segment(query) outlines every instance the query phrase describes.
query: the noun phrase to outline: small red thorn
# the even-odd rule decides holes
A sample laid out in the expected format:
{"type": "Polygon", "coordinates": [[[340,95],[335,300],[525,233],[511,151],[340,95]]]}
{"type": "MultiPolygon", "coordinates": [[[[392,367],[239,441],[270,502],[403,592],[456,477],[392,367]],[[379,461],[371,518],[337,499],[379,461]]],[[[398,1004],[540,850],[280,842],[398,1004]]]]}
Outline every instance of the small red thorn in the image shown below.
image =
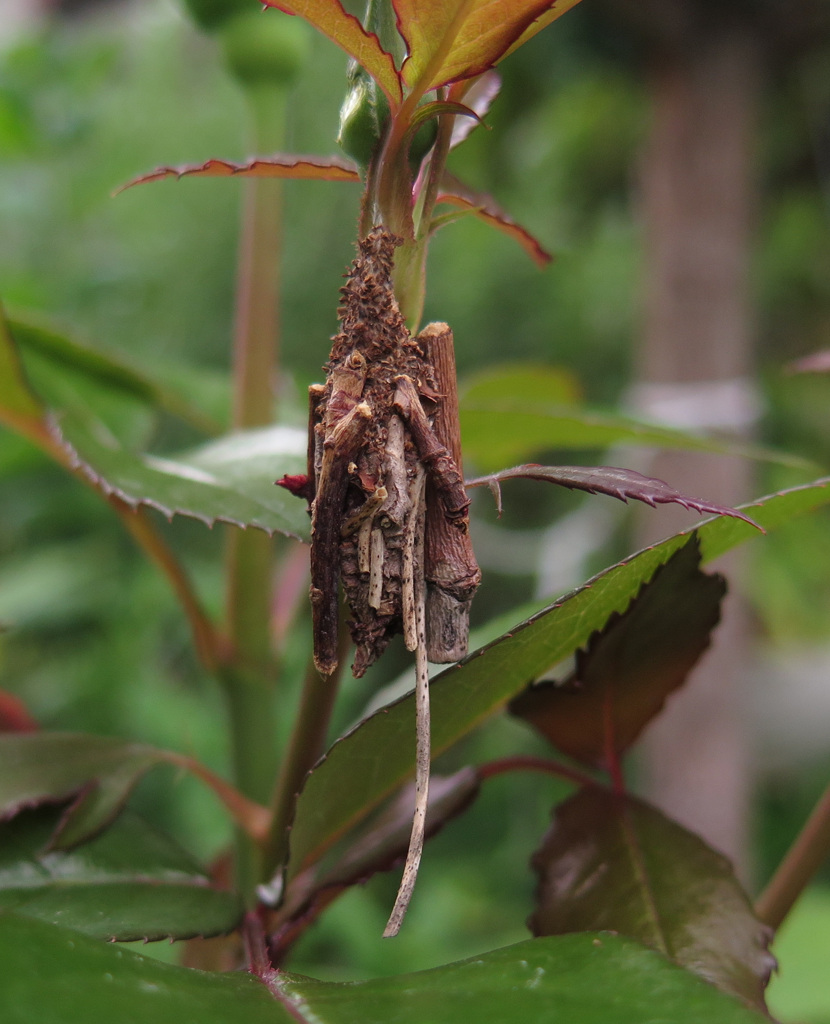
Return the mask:
{"type": "Polygon", "coordinates": [[[39,725],[19,698],[5,691],[0,691],[0,732],[30,732],[39,730],[39,725]]]}
{"type": "Polygon", "coordinates": [[[312,497],[309,478],[306,474],[297,474],[295,475],[285,475],[280,479],[275,481],[276,485],[283,487],[296,496],[310,501],[312,497]]]}

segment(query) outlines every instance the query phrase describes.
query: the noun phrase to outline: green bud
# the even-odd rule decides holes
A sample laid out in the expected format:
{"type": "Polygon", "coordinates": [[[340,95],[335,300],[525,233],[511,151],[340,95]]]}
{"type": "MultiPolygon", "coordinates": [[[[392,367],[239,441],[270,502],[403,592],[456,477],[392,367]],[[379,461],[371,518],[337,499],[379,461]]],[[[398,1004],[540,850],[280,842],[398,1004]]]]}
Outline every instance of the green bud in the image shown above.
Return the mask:
{"type": "MultiPolygon", "coordinates": [[[[390,114],[387,98],[378,85],[362,68],[352,65],[349,71],[350,88],[340,110],[340,124],[337,141],[344,152],[363,168],[367,167],[384,135],[390,114]]],[[[409,160],[411,169],[415,174],[421,162],[434,143],[437,133],[437,119],[431,118],[418,129],[410,145],[409,160]]]]}
{"type": "Polygon", "coordinates": [[[340,110],[340,122],[337,141],[344,152],[363,168],[367,167],[382,139],[389,117],[389,109],[385,94],[361,68],[349,75],[352,83],[340,110]]]}
{"type": "Polygon", "coordinates": [[[220,38],[228,68],[237,80],[245,86],[273,85],[285,87],[293,82],[304,65],[309,51],[308,27],[300,18],[269,10],[255,9],[234,17],[221,27],[220,38]]]}

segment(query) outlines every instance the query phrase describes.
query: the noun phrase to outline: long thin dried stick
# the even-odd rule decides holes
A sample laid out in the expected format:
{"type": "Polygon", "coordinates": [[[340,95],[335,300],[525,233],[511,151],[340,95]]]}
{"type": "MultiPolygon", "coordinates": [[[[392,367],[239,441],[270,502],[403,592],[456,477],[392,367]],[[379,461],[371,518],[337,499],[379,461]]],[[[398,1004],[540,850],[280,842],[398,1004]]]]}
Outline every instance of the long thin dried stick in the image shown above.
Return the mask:
{"type": "MultiPolygon", "coordinates": [[[[423,527],[416,521],[413,582],[415,600],[416,652],[416,754],[415,805],[409,845],[399,890],[383,936],[392,937],[398,934],[414,890],[424,845],[428,802],[431,755],[431,740],[429,678],[425,618],[425,589],[423,565],[423,527]]],[[[411,514],[414,519],[422,520],[424,513],[424,467],[420,467],[412,486],[415,499],[411,514]]]]}

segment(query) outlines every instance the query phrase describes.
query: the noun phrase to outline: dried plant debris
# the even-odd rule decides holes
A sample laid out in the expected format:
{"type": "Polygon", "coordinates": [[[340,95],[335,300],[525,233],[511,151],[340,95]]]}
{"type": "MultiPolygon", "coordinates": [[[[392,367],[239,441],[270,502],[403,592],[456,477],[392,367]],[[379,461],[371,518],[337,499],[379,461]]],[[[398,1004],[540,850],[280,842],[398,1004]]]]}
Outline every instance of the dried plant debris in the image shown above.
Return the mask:
{"type": "Polygon", "coordinates": [[[311,584],[315,664],[327,676],[337,668],[338,584],[341,580],[351,615],[349,627],[357,649],[352,671],[358,677],[379,657],[393,636],[401,632],[410,651],[417,647],[417,604],[426,587],[427,646],[430,660],[449,662],[465,655],[469,604],[481,578],[468,538],[468,499],[461,474],[451,330],[444,324],[431,324],[415,338],[410,335],[394,297],[391,277],[398,238],[377,227],[359,245],[359,254],[348,274],[338,313],[342,329],[333,340],[325,384],[310,387],[308,481],[285,478],[279,483],[309,499],[312,521],[311,584]]]}

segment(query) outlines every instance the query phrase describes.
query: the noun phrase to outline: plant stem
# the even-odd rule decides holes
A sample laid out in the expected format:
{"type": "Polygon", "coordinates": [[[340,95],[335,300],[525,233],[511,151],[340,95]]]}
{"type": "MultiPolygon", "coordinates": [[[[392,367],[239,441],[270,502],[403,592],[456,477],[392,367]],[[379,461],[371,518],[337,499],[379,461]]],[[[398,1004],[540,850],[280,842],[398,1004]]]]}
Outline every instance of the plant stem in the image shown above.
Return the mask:
{"type": "MultiPolygon", "coordinates": [[[[202,607],[183,567],[153,525],[144,508],[131,506],[122,499],[110,494],[106,498],[134,540],[167,579],[183,608],[189,622],[197,655],[207,671],[215,672],[222,656],[222,641],[214,624],[202,607]]],[[[57,443],[44,421],[21,417],[15,428],[85,485],[100,493],[99,489],[71,463],[66,450],[57,443]]]]}
{"type": "Polygon", "coordinates": [[[558,777],[581,787],[593,787],[606,788],[603,784],[591,776],[571,767],[549,759],[523,755],[505,758],[486,763],[477,767],[476,771],[481,781],[503,774],[514,771],[533,771],[558,777]]]}
{"type": "Polygon", "coordinates": [[[755,912],[759,919],[774,929],[778,929],[807,885],[830,853],[830,785],[828,785],[812,812],[808,820],[768,884],[755,903],[755,912]]]}
{"type": "MultiPolygon", "coordinates": [[[[269,668],[273,663],[270,629],[273,552],[273,540],[258,531],[229,530],[226,554],[226,626],[232,661],[221,674],[228,705],[234,783],[244,795],[262,804],[267,801],[275,768],[275,691],[269,668]]],[[[281,251],[281,183],[276,180],[248,179],[245,184],[238,268],[233,357],[233,429],[241,430],[265,426],[272,422],[279,347],[279,274],[281,251]]],[[[256,151],[264,153],[280,149],[284,135],[286,95],[280,87],[247,88],[246,94],[252,119],[253,145],[256,151]]],[[[237,885],[252,900],[255,885],[262,877],[261,852],[238,830],[237,885]]]]}
{"type": "MultiPolygon", "coordinates": [[[[245,187],[237,285],[233,364],[233,429],[241,430],[271,424],[274,412],[274,379],[278,362],[279,325],[278,320],[281,237],[281,183],[277,180],[247,179],[245,187]]],[[[273,542],[259,531],[230,531],[227,550],[227,629],[232,645],[245,663],[267,665],[271,659],[269,623],[273,542]]],[[[284,135],[285,96],[281,89],[248,90],[253,122],[254,145],[259,152],[278,148],[284,135]]]]}
{"type": "Polygon", "coordinates": [[[344,658],[341,650],[337,668],[333,674],[325,677],[321,676],[310,658],[303,685],[300,702],[289,743],[284,756],[271,803],[272,809],[271,827],[264,849],[264,870],[266,878],[271,877],[284,862],[288,851],[288,834],[294,811],[295,802],[306,775],[322,754],[335,701],[344,658]]]}
{"type": "MultiPolygon", "coordinates": [[[[278,363],[280,262],[281,256],[282,186],[280,179],[248,178],[244,184],[243,217],[238,266],[234,344],[234,396],[233,425],[238,429],[269,424],[273,419],[274,379],[278,363]]],[[[285,95],[282,90],[263,88],[247,90],[253,125],[253,144],[257,153],[264,154],[279,149],[284,139],[285,95]]]]}
{"type": "Polygon", "coordinates": [[[396,300],[409,329],[412,334],[416,334],[422,315],[425,295],[427,240],[407,240],[397,251],[393,272],[393,284],[396,300]]]}
{"type": "Polygon", "coordinates": [[[202,607],[181,564],[152,524],[144,509],[132,507],[111,495],[108,500],[120,517],[124,525],[138,545],[167,578],[187,617],[193,637],[194,646],[200,661],[208,672],[216,673],[221,657],[221,643],[216,628],[202,607]]]}
{"type": "Polygon", "coordinates": [[[414,211],[413,238],[406,238],[397,255],[393,272],[393,285],[401,311],[411,332],[416,333],[422,317],[426,283],[426,264],[430,223],[447,159],[452,134],[453,116],[445,114],[439,118],[438,134],[429,161],[426,180],[414,211]]]}

